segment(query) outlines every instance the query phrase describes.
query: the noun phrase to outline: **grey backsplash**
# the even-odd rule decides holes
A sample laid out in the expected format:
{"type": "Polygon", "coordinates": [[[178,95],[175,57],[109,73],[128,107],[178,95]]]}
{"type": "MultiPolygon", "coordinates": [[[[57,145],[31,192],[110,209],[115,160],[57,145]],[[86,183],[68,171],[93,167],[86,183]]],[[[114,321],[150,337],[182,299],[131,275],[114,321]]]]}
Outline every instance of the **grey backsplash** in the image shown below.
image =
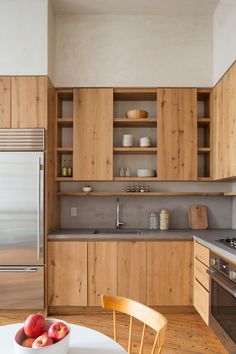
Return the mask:
{"type": "MultiPolygon", "coordinates": [[[[168,208],[170,212],[170,229],[184,229],[188,228],[188,206],[195,204],[202,204],[208,206],[208,220],[209,228],[232,228],[233,198],[221,196],[168,196],[152,197],[140,196],[124,196],[120,198],[120,219],[125,223],[124,228],[149,228],[149,215],[151,211],[159,212],[162,207],[168,208]]],[[[111,228],[115,227],[116,213],[116,197],[61,197],[61,228],[111,228]],[[76,207],[78,212],[77,217],[70,217],[70,207],[76,207]]],[[[232,183],[170,183],[159,182],[157,183],[147,183],[153,190],[174,191],[197,191],[201,192],[206,191],[232,191],[232,183]]],[[[123,190],[126,183],[104,182],[89,183],[95,191],[118,191],[123,190]]],[[[80,191],[82,186],[88,183],[61,183],[61,190],[66,191],[80,191]]]]}

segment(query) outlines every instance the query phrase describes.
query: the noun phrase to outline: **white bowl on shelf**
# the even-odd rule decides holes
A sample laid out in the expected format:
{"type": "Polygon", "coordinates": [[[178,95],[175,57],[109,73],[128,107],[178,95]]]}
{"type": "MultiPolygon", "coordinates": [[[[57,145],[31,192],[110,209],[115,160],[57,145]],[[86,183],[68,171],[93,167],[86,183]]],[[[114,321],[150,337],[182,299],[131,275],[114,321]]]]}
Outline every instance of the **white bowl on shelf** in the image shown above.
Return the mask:
{"type": "Polygon", "coordinates": [[[92,187],[90,186],[85,186],[83,187],[82,188],[83,192],[87,193],[92,191],[92,187]]]}
{"type": "Polygon", "coordinates": [[[61,340],[60,341],[45,347],[39,348],[29,348],[21,346],[20,344],[23,340],[27,338],[24,332],[24,330],[23,325],[16,333],[14,340],[15,350],[15,354],[67,354],[69,350],[69,344],[71,327],[64,321],[57,319],[46,319],[45,322],[45,329],[48,330],[51,325],[52,324],[59,321],[65,323],[69,329],[69,333],[61,340]]]}
{"type": "Polygon", "coordinates": [[[155,177],[156,175],[156,171],[152,169],[137,169],[137,177],[155,177]]]}

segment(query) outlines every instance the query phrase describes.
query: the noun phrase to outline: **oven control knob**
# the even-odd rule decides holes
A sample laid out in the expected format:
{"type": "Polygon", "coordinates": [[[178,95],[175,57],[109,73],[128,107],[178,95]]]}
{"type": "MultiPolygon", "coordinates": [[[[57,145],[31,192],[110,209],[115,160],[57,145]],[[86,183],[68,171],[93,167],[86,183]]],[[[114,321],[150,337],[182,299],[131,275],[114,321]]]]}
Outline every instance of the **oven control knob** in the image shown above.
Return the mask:
{"type": "Polygon", "coordinates": [[[211,258],[210,262],[211,266],[216,266],[218,262],[218,259],[216,258],[211,258]]]}
{"type": "Polygon", "coordinates": [[[231,280],[235,281],[236,279],[236,271],[230,271],[230,274],[229,275],[231,280]]]}

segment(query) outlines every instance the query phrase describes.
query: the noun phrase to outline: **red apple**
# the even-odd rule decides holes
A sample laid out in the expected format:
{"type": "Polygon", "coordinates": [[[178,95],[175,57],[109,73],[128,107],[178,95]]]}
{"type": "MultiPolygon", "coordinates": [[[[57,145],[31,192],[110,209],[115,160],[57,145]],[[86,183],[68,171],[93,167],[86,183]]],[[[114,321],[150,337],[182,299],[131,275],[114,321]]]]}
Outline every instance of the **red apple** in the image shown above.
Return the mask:
{"type": "Polygon", "coordinates": [[[48,336],[54,340],[56,342],[60,341],[62,339],[68,334],[69,330],[66,324],[63,322],[58,321],[58,322],[53,323],[50,327],[48,331],[48,336]]]}
{"type": "Polygon", "coordinates": [[[43,347],[48,346],[54,343],[53,340],[46,335],[42,335],[40,336],[34,340],[32,347],[33,348],[39,348],[43,347]]]}
{"type": "Polygon", "coordinates": [[[24,324],[24,331],[27,337],[33,337],[35,338],[39,336],[43,332],[45,321],[44,315],[32,314],[28,316],[24,324]]]}
{"type": "Polygon", "coordinates": [[[23,340],[21,344],[23,347],[32,348],[32,345],[35,340],[35,338],[27,338],[23,340]]]}

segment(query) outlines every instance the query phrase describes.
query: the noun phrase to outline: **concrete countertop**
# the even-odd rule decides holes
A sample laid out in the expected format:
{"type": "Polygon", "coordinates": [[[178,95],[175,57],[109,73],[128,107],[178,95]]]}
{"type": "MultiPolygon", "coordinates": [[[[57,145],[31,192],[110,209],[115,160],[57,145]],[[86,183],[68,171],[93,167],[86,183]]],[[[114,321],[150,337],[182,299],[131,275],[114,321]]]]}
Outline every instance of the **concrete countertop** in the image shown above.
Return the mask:
{"type": "Polygon", "coordinates": [[[221,238],[236,237],[236,230],[228,229],[219,229],[197,230],[193,230],[183,229],[163,231],[158,230],[128,229],[126,234],[124,229],[120,231],[121,233],[113,234],[106,230],[106,234],[101,233],[99,234],[95,234],[95,229],[61,229],[48,235],[48,241],[73,241],[77,240],[84,241],[131,241],[138,240],[142,241],[155,240],[195,240],[212,250],[225,257],[235,262],[236,260],[236,250],[230,248],[216,241],[221,238]],[[131,234],[128,232],[134,232],[136,230],[141,231],[142,235],[136,234],[131,234]]]}

